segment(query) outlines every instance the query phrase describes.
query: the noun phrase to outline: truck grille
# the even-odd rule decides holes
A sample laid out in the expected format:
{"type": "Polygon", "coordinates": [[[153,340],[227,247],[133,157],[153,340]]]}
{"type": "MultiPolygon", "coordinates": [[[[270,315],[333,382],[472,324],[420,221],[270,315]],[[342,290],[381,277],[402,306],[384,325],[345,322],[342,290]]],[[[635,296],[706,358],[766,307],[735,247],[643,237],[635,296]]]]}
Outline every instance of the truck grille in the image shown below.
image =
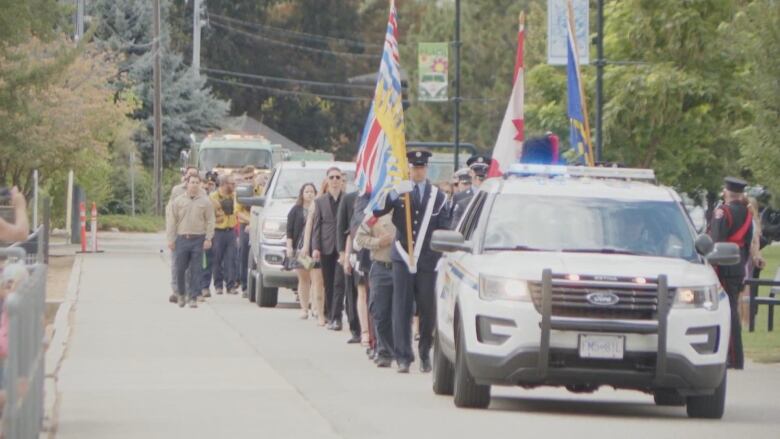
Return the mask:
{"type": "MultiPolygon", "coordinates": [[[[552,285],[552,315],[564,317],[608,319],[643,320],[653,320],[657,319],[658,300],[657,295],[657,284],[648,282],[644,284],[621,282],[571,281],[554,277],[552,285]],[[595,304],[588,300],[589,295],[604,297],[617,298],[617,302],[613,304],[595,304]]],[[[528,284],[532,299],[537,310],[541,312],[542,298],[542,284],[538,282],[533,282],[528,284]]],[[[669,289],[670,301],[674,296],[674,289],[669,289]]]]}

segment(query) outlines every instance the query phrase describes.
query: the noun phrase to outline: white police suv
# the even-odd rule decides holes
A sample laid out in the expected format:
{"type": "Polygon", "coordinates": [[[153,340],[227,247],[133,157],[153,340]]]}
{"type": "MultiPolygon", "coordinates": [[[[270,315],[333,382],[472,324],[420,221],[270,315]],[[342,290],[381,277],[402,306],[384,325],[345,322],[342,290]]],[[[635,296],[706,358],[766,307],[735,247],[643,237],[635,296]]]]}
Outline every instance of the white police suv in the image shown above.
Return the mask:
{"type": "Polygon", "coordinates": [[[729,302],[712,266],[738,263],[739,251],[735,244],[714,243],[705,235],[698,236],[676,191],[656,184],[653,170],[532,165],[514,165],[505,178],[485,181],[454,231],[435,231],[430,246],[443,253],[437,277],[437,328],[434,349],[433,391],[438,394],[454,394],[456,407],[488,407],[491,385],[564,386],[572,392],[591,392],[603,385],[652,393],[658,405],[686,405],[690,417],[721,418],[724,410],[729,324],[729,302]]]}

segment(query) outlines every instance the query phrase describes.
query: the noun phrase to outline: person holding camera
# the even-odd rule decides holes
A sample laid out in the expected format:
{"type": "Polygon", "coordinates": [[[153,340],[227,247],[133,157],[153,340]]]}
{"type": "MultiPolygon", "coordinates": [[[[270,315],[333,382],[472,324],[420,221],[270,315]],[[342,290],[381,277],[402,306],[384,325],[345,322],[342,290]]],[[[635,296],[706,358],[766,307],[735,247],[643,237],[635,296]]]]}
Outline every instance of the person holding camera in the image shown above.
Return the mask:
{"type": "Polygon", "coordinates": [[[218,189],[209,196],[216,211],[216,221],[213,250],[213,278],[216,294],[222,294],[224,289],[227,294],[238,294],[236,267],[237,269],[236,258],[238,257],[237,238],[235,230],[238,221],[236,211],[235,188],[235,181],[232,175],[220,175],[218,189]]]}
{"type": "Polygon", "coordinates": [[[9,198],[11,210],[13,210],[13,223],[0,216],[0,241],[13,242],[26,240],[29,232],[29,225],[27,215],[25,198],[15,186],[8,192],[7,197],[9,198]]]}

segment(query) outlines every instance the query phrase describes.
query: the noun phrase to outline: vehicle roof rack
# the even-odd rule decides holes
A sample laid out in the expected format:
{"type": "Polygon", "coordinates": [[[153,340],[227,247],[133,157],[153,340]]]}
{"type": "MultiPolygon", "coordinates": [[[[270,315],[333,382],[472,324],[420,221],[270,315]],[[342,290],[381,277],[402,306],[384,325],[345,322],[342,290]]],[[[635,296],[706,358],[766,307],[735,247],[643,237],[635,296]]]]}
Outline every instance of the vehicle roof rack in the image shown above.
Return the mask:
{"type": "Polygon", "coordinates": [[[553,165],[527,164],[519,163],[511,165],[506,175],[520,177],[538,176],[588,178],[621,180],[630,181],[642,181],[656,183],[656,177],[653,169],[609,167],[596,167],[553,165]]]}

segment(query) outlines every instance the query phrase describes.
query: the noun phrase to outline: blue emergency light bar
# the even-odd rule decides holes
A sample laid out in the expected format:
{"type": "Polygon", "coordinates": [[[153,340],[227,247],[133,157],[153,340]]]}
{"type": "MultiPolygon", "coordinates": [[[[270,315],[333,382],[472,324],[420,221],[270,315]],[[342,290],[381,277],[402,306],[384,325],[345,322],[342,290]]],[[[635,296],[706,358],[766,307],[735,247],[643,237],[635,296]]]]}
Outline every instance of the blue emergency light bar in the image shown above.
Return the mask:
{"type": "Polygon", "coordinates": [[[529,164],[516,163],[510,166],[507,174],[511,176],[519,176],[526,177],[535,176],[558,177],[570,177],[604,179],[632,180],[656,182],[655,172],[651,169],[604,167],[596,167],[553,165],[529,164]]]}

